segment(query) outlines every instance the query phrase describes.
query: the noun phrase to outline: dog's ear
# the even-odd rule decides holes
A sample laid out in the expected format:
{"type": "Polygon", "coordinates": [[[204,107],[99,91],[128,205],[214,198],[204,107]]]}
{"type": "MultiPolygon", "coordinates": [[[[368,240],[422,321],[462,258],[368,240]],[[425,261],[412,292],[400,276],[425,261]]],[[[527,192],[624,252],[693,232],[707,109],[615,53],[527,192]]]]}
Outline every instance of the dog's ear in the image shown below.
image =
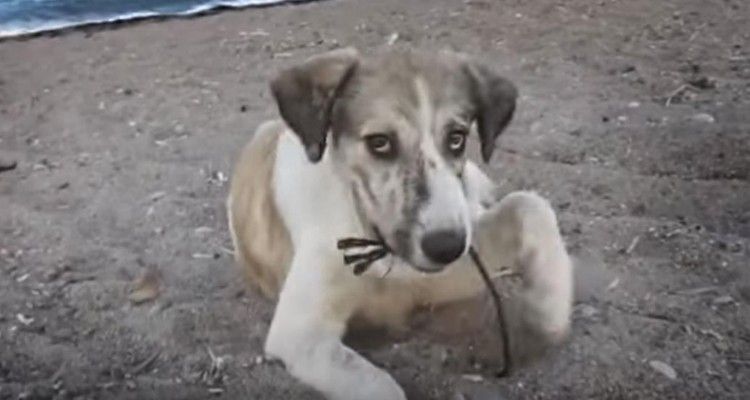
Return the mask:
{"type": "Polygon", "coordinates": [[[316,162],[322,158],[326,145],[326,137],[330,124],[330,114],[337,95],[355,70],[360,58],[358,51],[353,48],[345,48],[328,52],[311,58],[300,65],[284,70],[271,82],[271,90],[281,115],[290,128],[298,135],[304,145],[309,161],[316,162]]]}
{"type": "Polygon", "coordinates": [[[512,119],[516,106],[518,91],[515,85],[485,65],[472,61],[467,61],[464,65],[464,70],[468,74],[470,82],[470,94],[476,110],[477,129],[480,137],[481,151],[484,162],[489,162],[494,151],[496,138],[500,135],[512,119]]]}

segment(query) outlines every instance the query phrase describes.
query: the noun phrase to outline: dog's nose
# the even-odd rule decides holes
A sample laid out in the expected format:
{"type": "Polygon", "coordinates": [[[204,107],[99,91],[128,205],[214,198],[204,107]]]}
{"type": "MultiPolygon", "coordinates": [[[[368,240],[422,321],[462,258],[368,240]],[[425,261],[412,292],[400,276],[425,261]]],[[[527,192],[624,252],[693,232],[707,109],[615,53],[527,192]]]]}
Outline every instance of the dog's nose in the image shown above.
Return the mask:
{"type": "Polygon", "coordinates": [[[437,231],[429,232],[422,238],[421,246],[424,253],[430,261],[440,264],[448,264],[459,258],[464,252],[466,244],[466,235],[464,231],[448,230],[441,230],[437,231]]]}

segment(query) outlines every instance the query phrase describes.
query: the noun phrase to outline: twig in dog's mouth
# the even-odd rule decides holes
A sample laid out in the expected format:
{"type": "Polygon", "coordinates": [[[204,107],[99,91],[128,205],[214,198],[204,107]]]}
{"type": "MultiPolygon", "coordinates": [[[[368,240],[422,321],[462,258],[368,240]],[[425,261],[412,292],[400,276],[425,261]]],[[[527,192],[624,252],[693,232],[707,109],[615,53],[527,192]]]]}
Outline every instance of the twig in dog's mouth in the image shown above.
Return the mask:
{"type": "MultiPolygon", "coordinates": [[[[337,248],[344,251],[359,248],[363,250],[369,247],[375,248],[366,252],[350,255],[344,253],[344,265],[353,265],[353,274],[360,275],[366,271],[373,263],[389,255],[393,252],[376,229],[375,231],[376,235],[379,239],[353,238],[348,238],[340,239],[337,243],[337,248]]],[[[511,370],[511,360],[509,344],[509,337],[502,304],[501,298],[494,285],[476,249],[473,246],[469,248],[469,254],[491,296],[497,315],[497,321],[499,325],[500,335],[503,357],[503,366],[497,373],[498,378],[508,376],[511,370]]]]}
{"type": "Polygon", "coordinates": [[[354,264],[353,271],[355,275],[360,275],[366,271],[373,263],[385,257],[392,252],[390,248],[380,234],[377,228],[373,228],[377,239],[357,238],[348,238],[340,239],[337,243],[337,248],[344,251],[359,248],[363,250],[369,247],[375,248],[367,252],[350,255],[344,254],[344,261],[345,265],[349,265],[354,264]]]}

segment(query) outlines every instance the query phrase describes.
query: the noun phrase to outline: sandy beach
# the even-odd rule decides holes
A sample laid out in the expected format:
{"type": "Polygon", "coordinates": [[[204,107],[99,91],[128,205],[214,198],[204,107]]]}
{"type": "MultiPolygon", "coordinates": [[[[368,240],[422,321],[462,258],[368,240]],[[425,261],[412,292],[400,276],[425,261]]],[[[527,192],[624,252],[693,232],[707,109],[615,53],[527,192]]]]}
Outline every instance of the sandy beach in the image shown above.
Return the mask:
{"type": "Polygon", "coordinates": [[[466,357],[418,337],[361,350],[395,376],[412,399],[750,399],[750,28],[750,3],[742,0],[639,0],[627,1],[351,0],[229,11],[194,18],[155,20],[79,29],[0,42],[0,399],[319,399],[318,395],[294,381],[280,366],[262,358],[262,345],[274,305],[246,286],[232,260],[224,203],[234,159],[259,122],[277,115],[266,84],[276,70],[326,50],[352,44],[365,52],[388,45],[454,49],[484,57],[516,83],[521,92],[516,119],[500,139],[490,170],[504,190],[533,189],[548,197],[557,211],[569,250],[597,273],[582,274],[570,342],[543,362],[508,379],[477,378],[478,371],[462,369],[466,357]]]}

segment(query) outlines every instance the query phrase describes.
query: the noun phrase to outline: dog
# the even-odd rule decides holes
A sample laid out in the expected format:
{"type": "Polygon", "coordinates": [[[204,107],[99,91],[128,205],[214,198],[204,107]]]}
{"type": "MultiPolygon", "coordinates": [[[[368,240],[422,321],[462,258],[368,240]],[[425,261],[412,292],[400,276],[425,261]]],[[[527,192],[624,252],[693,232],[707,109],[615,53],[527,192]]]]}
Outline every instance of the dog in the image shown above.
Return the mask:
{"type": "Polygon", "coordinates": [[[489,266],[513,266],[522,276],[518,317],[528,331],[559,344],[569,333],[572,291],[571,262],[562,239],[554,211],[546,200],[532,192],[515,192],[498,199],[496,185],[466,153],[468,136],[477,133],[484,164],[490,161],[498,137],[512,120],[518,96],[517,87],[486,64],[466,55],[448,51],[432,53],[392,49],[365,56],[352,47],[322,53],[280,72],[269,84],[281,118],[261,124],[241,154],[233,175],[226,209],[237,262],[255,286],[277,302],[264,347],[268,356],[281,360],[290,374],[333,400],[407,399],[403,390],[393,377],[341,342],[343,335],[354,318],[379,326],[403,327],[416,307],[445,304],[476,296],[484,290],[483,282],[466,253],[473,243],[489,266]],[[344,261],[336,241],[349,236],[383,240],[390,252],[358,277],[344,261]]]}

